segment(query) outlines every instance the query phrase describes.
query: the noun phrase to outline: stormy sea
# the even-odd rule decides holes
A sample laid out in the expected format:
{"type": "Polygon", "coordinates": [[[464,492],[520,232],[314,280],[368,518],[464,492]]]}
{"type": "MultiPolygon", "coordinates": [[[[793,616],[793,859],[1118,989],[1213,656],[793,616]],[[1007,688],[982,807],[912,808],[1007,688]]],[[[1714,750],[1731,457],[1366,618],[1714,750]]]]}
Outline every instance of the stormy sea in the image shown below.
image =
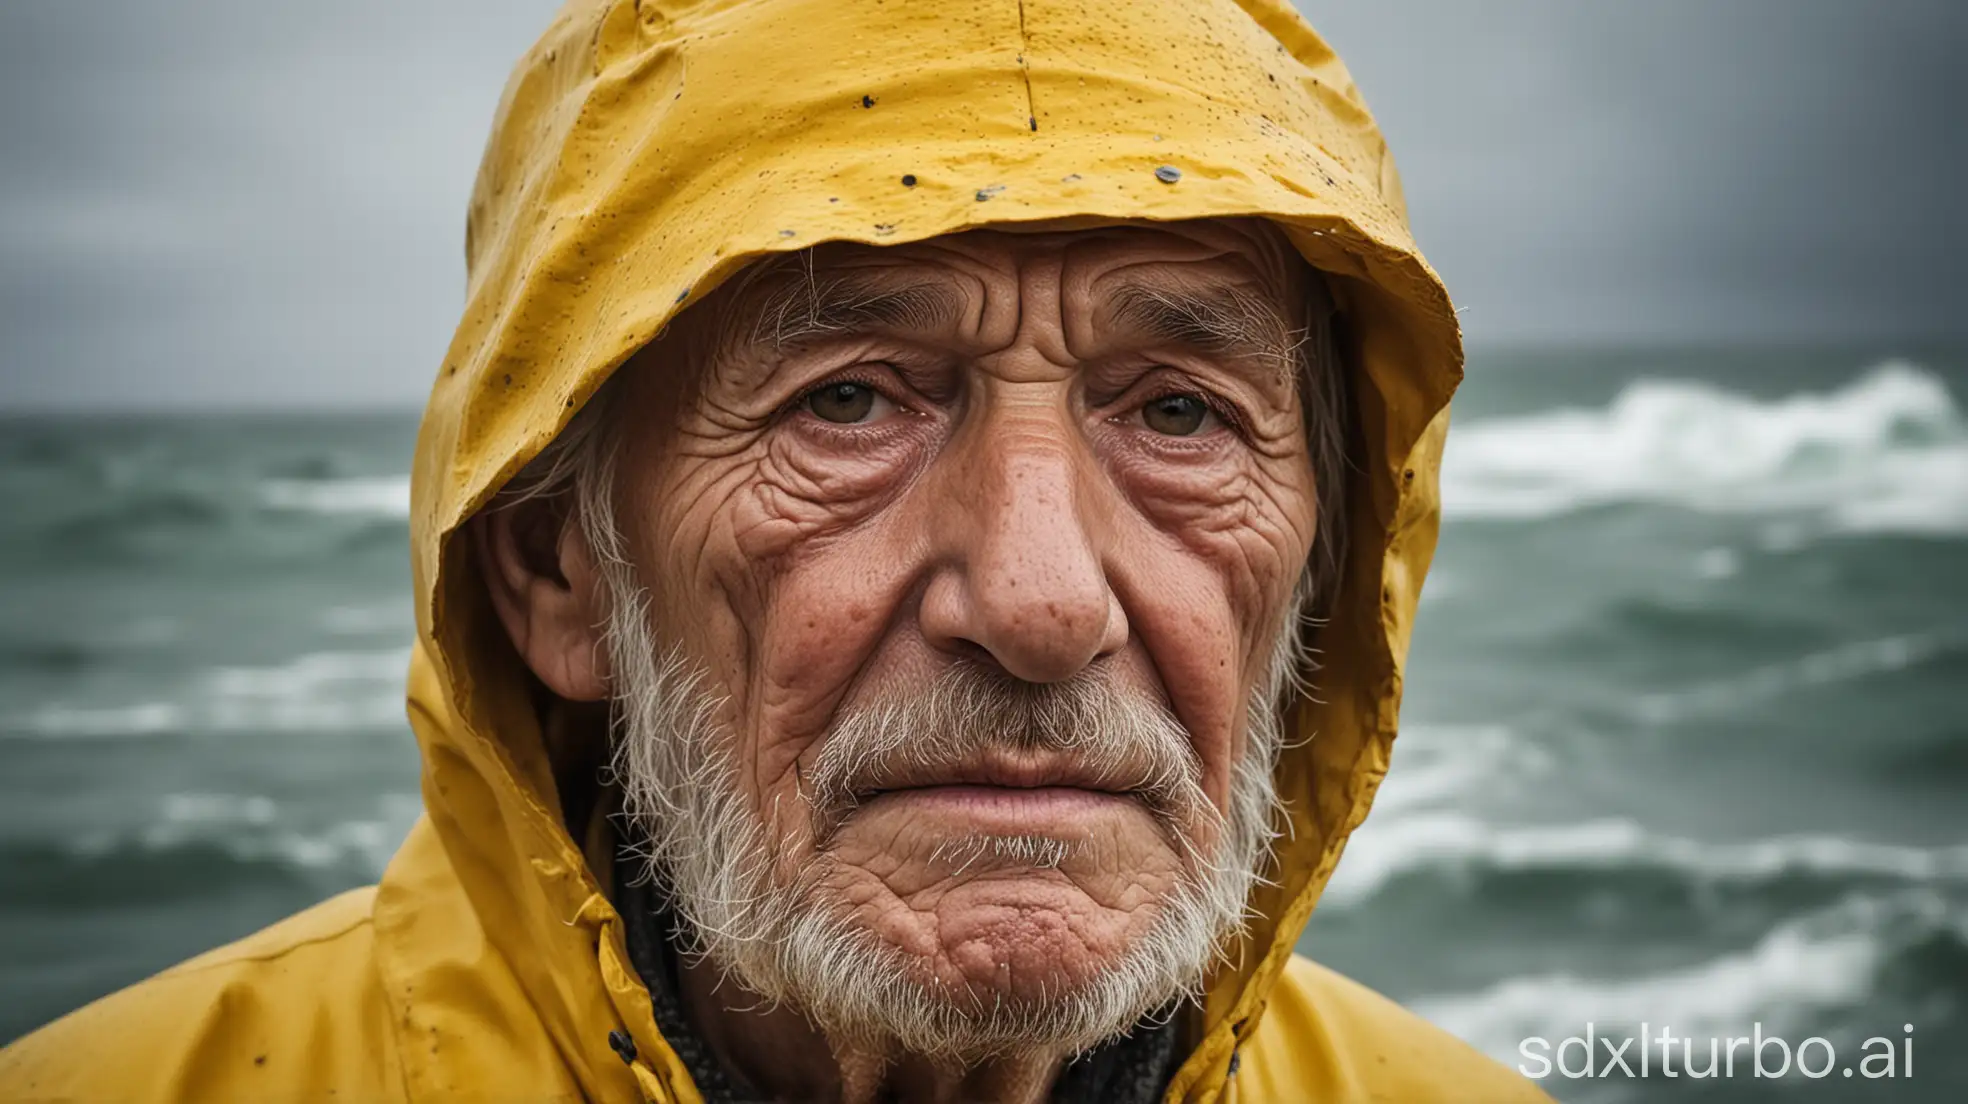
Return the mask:
{"type": "MultiPolygon", "coordinates": [[[[1968,1100],[1968,362],[1960,351],[1788,351],[1476,353],[1458,404],[1443,480],[1446,524],[1420,613],[1401,739],[1375,812],[1350,847],[1300,949],[1392,996],[1513,1066],[1528,1066],[1525,1043],[1595,1033],[1591,1078],[1550,1074],[1543,1084],[1563,1101],[1968,1100]],[[1826,1041],[1780,1078],[1755,1077],[1743,1051],[1732,1076],[1695,1077],[1714,1039],[1751,1035],[1826,1041]],[[1694,1069],[1664,1075],[1657,1042],[1649,1075],[1600,1074],[1609,1046],[1645,1024],[1694,1040],[1694,1069]],[[1884,1038],[1896,1058],[1890,1081],[1857,1070],[1866,1040],[1884,1038]]],[[[0,1040],[11,1039],[90,999],[377,875],[419,810],[416,759],[400,691],[411,638],[406,522],[412,415],[13,417],[0,433],[0,1040]]]]}

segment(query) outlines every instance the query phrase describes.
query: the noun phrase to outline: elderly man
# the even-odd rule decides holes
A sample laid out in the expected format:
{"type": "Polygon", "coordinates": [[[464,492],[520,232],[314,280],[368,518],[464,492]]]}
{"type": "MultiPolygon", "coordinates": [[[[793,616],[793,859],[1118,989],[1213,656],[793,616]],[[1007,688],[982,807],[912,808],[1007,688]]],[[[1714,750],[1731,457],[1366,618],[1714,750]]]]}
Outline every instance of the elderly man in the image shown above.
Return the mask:
{"type": "Polygon", "coordinates": [[[1407,238],[1395,170],[1343,67],[1287,7],[1266,0],[1135,3],[574,0],[514,74],[468,218],[469,301],[418,442],[412,527],[421,640],[409,681],[428,811],[382,879],[52,1024],[0,1058],[8,1098],[806,1100],[1519,1099],[1534,1089],[1389,1003],[1293,955],[1293,945],[1388,762],[1411,614],[1434,541],[1436,464],[1461,353],[1448,299],[1407,238]]]}

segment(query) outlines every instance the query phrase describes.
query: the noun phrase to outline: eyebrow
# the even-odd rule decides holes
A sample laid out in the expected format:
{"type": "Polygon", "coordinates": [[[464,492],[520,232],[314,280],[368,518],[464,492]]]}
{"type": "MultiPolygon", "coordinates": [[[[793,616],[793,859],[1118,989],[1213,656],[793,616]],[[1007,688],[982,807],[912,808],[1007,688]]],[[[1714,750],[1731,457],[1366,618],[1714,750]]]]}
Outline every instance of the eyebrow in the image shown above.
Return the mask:
{"type": "Polygon", "coordinates": [[[1283,371],[1292,371],[1304,333],[1294,328],[1271,301],[1233,286],[1199,292],[1133,284],[1115,291],[1111,317],[1117,325],[1133,329],[1158,340],[1207,352],[1247,356],[1271,363],[1283,371]]]}
{"type": "Polygon", "coordinates": [[[898,286],[849,276],[830,276],[817,280],[809,276],[793,280],[769,296],[759,309],[751,340],[780,348],[816,339],[879,329],[927,331],[950,326],[962,317],[964,304],[955,289],[941,283],[921,282],[898,286]]]}

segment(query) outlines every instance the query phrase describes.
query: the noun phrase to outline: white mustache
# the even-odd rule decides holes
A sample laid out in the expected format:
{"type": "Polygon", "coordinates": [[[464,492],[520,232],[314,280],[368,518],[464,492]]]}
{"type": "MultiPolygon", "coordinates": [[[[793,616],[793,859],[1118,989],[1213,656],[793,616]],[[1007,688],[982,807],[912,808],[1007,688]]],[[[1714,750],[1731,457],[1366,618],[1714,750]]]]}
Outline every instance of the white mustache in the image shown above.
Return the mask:
{"type": "Polygon", "coordinates": [[[815,839],[824,842],[869,794],[880,790],[964,779],[995,755],[1048,763],[1071,782],[1132,795],[1170,828],[1193,826],[1198,818],[1219,815],[1201,788],[1201,767],[1187,730],[1161,705],[1116,685],[1110,674],[1100,668],[1059,684],[1029,684],[971,662],[952,665],[924,692],[887,698],[842,714],[825,738],[812,768],[801,773],[814,819],[815,839]]]}

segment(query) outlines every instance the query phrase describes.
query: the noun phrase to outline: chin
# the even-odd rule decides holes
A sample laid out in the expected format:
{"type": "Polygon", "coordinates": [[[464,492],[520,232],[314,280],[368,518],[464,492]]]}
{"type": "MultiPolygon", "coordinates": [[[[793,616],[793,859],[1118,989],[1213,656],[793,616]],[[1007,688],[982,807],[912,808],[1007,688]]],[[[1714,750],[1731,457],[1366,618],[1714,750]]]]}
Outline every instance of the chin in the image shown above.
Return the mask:
{"type": "Polygon", "coordinates": [[[914,961],[910,972],[919,982],[960,1002],[965,993],[987,1001],[1040,1002],[1091,988],[1126,961],[1130,948],[1151,930],[1161,902],[1143,902],[1127,911],[1102,905],[1063,872],[1056,870],[1009,871],[995,868],[939,894],[931,908],[871,917],[870,931],[914,961]]]}
{"type": "Polygon", "coordinates": [[[775,961],[785,988],[761,990],[799,1007],[828,1035],[960,1062],[1016,1051],[1078,1053],[1119,1035],[1178,998],[1196,991],[1212,953],[1208,938],[1179,920],[1184,911],[1165,895],[1137,891],[1126,910],[1103,906],[1059,869],[996,869],[974,874],[911,907],[889,897],[885,908],[852,891],[811,896],[775,961]]]}

